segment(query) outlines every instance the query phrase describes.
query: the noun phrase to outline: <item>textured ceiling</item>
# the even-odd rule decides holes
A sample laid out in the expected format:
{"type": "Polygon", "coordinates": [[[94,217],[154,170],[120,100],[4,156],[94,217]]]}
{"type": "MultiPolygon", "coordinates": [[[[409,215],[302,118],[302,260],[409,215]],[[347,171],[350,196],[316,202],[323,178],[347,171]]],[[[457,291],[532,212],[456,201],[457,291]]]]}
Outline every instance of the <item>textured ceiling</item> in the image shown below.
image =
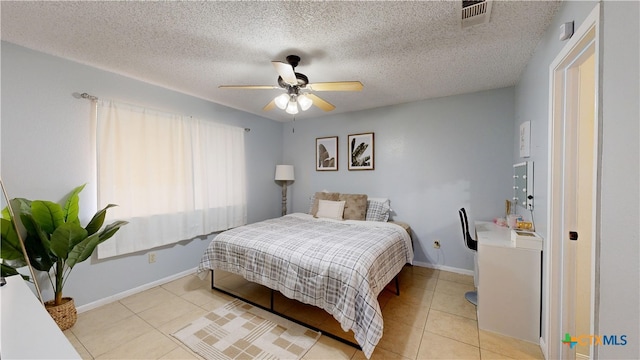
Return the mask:
{"type": "Polygon", "coordinates": [[[292,116],[277,108],[267,112],[262,110],[281,90],[240,90],[218,89],[219,84],[238,84],[277,85],[277,75],[270,61],[284,61],[288,54],[298,54],[302,59],[295,71],[306,74],[311,83],[358,80],[365,84],[362,92],[320,92],[315,94],[335,105],[337,109],[327,113],[315,107],[295,115],[297,119],[374,108],[432,98],[515,85],[558,7],[559,1],[493,1],[490,23],[462,29],[460,18],[461,1],[401,2],[391,1],[369,2],[262,1],[236,2],[114,2],[108,1],[50,2],[46,1],[20,2],[1,1],[1,40],[127,76],[278,121],[290,121],[292,116]]]}

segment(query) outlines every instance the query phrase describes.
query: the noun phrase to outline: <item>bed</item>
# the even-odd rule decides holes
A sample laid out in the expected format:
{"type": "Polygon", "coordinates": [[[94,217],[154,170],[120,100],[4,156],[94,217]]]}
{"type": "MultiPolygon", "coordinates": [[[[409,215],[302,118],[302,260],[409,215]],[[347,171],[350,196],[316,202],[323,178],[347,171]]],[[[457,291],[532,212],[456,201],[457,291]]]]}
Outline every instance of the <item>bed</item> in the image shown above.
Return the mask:
{"type": "Polygon", "coordinates": [[[344,331],[353,330],[356,340],[366,356],[370,357],[383,332],[383,319],[377,296],[397,275],[404,265],[413,261],[413,252],[410,238],[406,230],[400,226],[386,221],[339,220],[316,217],[309,214],[295,213],[278,218],[267,220],[225,231],[214,238],[203,255],[198,268],[200,274],[217,269],[241,275],[246,279],[277,291],[289,298],[322,308],[338,321],[344,331]]]}

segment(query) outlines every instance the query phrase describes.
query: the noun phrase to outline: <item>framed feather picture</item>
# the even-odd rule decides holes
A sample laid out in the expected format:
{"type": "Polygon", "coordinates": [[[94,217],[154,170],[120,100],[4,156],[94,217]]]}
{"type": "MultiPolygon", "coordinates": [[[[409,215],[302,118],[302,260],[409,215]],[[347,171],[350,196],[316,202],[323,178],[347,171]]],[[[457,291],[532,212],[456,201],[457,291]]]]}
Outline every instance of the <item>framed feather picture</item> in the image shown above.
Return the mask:
{"type": "Polygon", "coordinates": [[[316,138],[316,171],[338,171],[338,137],[336,136],[330,137],[316,138]]]}
{"type": "Polygon", "coordinates": [[[348,170],[374,170],[374,133],[363,133],[361,134],[354,134],[348,135],[348,170]]]}

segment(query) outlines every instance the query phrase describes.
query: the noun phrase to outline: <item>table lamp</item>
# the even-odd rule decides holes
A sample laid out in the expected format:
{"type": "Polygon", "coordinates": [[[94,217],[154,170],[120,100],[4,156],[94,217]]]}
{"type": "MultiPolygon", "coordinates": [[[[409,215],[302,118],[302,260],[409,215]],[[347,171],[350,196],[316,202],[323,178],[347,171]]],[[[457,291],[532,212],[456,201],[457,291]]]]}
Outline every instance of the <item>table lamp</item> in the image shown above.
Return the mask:
{"type": "Polygon", "coordinates": [[[282,182],[282,216],[286,215],[287,210],[286,207],[287,182],[295,180],[294,175],[294,169],[293,165],[276,165],[275,180],[282,182]]]}

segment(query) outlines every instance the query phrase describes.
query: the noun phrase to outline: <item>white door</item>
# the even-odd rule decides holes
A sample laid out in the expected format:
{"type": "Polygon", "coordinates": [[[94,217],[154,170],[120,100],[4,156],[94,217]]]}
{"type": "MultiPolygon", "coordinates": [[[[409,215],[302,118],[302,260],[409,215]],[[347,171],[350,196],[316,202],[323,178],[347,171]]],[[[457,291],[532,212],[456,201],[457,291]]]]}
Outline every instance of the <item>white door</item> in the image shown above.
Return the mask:
{"type": "Polygon", "coordinates": [[[598,153],[598,102],[600,98],[598,90],[599,77],[598,66],[599,7],[598,5],[551,65],[551,97],[549,133],[550,137],[549,185],[549,231],[546,249],[550,255],[547,280],[549,308],[547,320],[548,332],[549,358],[588,358],[593,355],[593,347],[589,335],[594,333],[595,293],[596,215],[596,207],[598,183],[597,169],[598,153]]]}
{"type": "MultiPolygon", "coordinates": [[[[577,164],[575,184],[576,200],[571,209],[575,223],[575,231],[579,237],[577,241],[569,241],[571,246],[575,246],[575,263],[571,265],[575,267],[575,301],[573,309],[575,314],[575,334],[592,334],[591,323],[593,321],[591,307],[592,291],[591,287],[594,262],[595,206],[595,162],[597,154],[595,146],[596,123],[595,110],[595,54],[591,53],[589,57],[578,67],[579,85],[579,109],[577,129],[576,160],[577,164]]],[[[576,344],[576,356],[586,359],[590,358],[591,346],[581,341],[576,344]]]]}

